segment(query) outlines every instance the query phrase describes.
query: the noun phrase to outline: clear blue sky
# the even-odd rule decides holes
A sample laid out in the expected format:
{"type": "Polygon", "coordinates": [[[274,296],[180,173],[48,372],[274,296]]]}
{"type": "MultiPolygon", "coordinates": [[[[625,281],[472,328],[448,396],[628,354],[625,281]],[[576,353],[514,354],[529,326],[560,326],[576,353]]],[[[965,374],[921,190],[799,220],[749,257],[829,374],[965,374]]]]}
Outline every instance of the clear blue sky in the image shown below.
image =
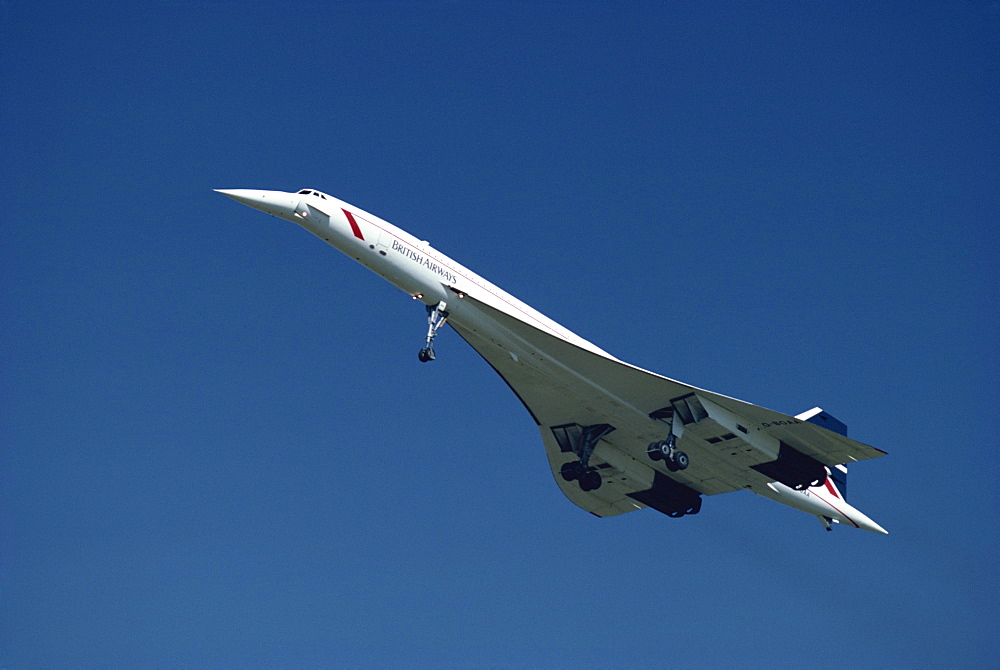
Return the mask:
{"type": "Polygon", "coordinates": [[[989,666],[998,654],[998,225],[1000,177],[1000,7],[997,2],[582,3],[432,2],[269,3],[209,2],[58,3],[0,2],[0,182],[4,234],[0,251],[0,664],[6,667],[447,666],[514,667],[989,666]],[[535,425],[503,383],[452,331],[442,333],[433,365],[416,361],[425,323],[421,306],[299,228],[232,203],[211,188],[296,189],[317,187],[392,221],[624,360],[687,382],[792,414],[820,404],[889,456],[851,468],[851,501],[892,533],[824,532],[817,520],[746,492],[709,498],[699,516],[674,520],[650,510],[601,521],[571,505],[553,484],[535,425]]]}

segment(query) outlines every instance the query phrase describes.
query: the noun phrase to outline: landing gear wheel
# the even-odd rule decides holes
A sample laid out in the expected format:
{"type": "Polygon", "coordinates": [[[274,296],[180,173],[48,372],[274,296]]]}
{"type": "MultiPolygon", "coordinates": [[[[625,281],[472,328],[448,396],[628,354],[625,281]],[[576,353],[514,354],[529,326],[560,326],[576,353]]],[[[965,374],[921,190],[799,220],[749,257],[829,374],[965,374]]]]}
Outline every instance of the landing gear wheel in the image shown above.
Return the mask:
{"type": "Polygon", "coordinates": [[[647,446],[647,454],[650,459],[654,461],[658,461],[664,458],[662,451],[660,449],[660,442],[654,442],[647,446]]]}
{"type": "Polygon", "coordinates": [[[672,456],[673,448],[671,440],[665,440],[659,443],[659,449],[661,454],[661,458],[669,464],[672,462],[672,456]]]}
{"type": "Polygon", "coordinates": [[[688,467],[689,463],[689,459],[686,453],[678,450],[674,452],[672,460],[676,470],[684,470],[688,467]]]}
{"type": "Polygon", "coordinates": [[[427,348],[423,348],[418,352],[418,357],[421,362],[427,362],[435,359],[434,354],[432,349],[427,348]]]}
{"type": "Polygon", "coordinates": [[[597,490],[601,486],[602,482],[600,475],[596,470],[589,470],[580,477],[580,486],[582,490],[587,491],[597,490]]]}
{"type": "Polygon", "coordinates": [[[571,461],[563,465],[560,471],[560,474],[565,481],[570,482],[581,478],[584,474],[583,464],[578,461],[571,461]]]}

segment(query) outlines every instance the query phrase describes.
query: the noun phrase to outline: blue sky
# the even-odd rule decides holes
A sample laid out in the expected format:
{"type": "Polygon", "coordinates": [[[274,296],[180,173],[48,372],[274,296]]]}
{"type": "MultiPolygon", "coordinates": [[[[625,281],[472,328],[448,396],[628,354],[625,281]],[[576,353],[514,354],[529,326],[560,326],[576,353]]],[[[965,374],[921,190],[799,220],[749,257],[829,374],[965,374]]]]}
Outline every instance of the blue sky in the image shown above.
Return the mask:
{"type": "Polygon", "coordinates": [[[0,183],[5,237],[0,247],[0,664],[9,667],[369,667],[991,666],[998,651],[997,579],[998,207],[1000,164],[1000,6],[995,2],[694,3],[239,2],[40,3],[9,0],[0,4],[0,183]],[[746,493],[712,497],[697,517],[672,520],[650,510],[602,521],[572,506],[553,484],[535,425],[505,385],[452,331],[442,333],[433,365],[416,361],[426,320],[419,304],[296,227],[237,205],[211,188],[322,189],[396,223],[625,361],[790,414],[820,405],[890,456],[852,467],[850,499],[892,534],[823,530],[816,519],[746,493]]]}

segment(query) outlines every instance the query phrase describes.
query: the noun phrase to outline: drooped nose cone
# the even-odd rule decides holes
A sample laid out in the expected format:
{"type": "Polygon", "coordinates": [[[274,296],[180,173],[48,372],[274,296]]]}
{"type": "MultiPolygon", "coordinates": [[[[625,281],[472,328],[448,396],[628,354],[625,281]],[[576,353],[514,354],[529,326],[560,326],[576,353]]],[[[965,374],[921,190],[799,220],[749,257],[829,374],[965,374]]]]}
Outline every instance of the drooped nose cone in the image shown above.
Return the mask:
{"type": "Polygon", "coordinates": [[[298,198],[292,194],[286,192],[248,189],[215,189],[215,191],[243,204],[279,217],[287,218],[292,215],[298,198]]]}

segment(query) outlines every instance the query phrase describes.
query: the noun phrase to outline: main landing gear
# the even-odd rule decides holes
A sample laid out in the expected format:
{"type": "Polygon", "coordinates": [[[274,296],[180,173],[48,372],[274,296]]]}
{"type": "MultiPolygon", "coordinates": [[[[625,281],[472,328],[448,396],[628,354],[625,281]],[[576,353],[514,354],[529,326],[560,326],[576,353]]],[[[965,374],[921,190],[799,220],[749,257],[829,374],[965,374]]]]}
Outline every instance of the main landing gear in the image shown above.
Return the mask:
{"type": "Polygon", "coordinates": [[[674,472],[686,469],[689,464],[689,459],[686,453],[676,448],[676,442],[677,438],[674,434],[670,434],[666,440],[650,443],[647,448],[647,454],[651,460],[656,461],[663,460],[668,470],[674,472]]]}
{"type": "Polygon", "coordinates": [[[433,307],[427,305],[428,319],[428,329],[425,347],[419,351],[418,357],[421,362],[426,362],[435,359],[435,354],[433,348],[433,341],[437,334],[438,329],[446,323],[448,317],[447,306],[446,302],[442,301],[433,307]]]}
{"type": "Polygon", "coordinates": [[[553,427],[554,434],[557,430],[564,432],[556,433],[556,441],[567,440],[572,451],[577,455],[579,460],[567,462],[560,468],[560,474],[565,481],[570,482],[576,480],[583,491],[594,491],[601,487],[602,481],[601,475],[595,468],[590,466],[589,461],[598,441],[616,429],[608,424],[600,424],[588,426],[572,425],[553,427]]]}
{"type": "Polygon", "coordinates": [[[647,456],[654,461],[663,460],[668,470],[674,472],[686,469],[690,463],[686,453],[676,448],[677,437],[674,433],[673,426],[675,415],[674,401],[670,406],[664,407],[649,414],[650,418],[663,422],[669,427],[668,439],[651,443],[647,446],[647,456]]]}
{"type": "Polygon", "coordinates": [[[602,481],[600,474],[593,468],[585,466],[579,461],[572,461],[565,464],[560,470],[560,474],[565,481],[571,481],[578,480],[581,490],[589,492],[600,488],[602,481]]]}

